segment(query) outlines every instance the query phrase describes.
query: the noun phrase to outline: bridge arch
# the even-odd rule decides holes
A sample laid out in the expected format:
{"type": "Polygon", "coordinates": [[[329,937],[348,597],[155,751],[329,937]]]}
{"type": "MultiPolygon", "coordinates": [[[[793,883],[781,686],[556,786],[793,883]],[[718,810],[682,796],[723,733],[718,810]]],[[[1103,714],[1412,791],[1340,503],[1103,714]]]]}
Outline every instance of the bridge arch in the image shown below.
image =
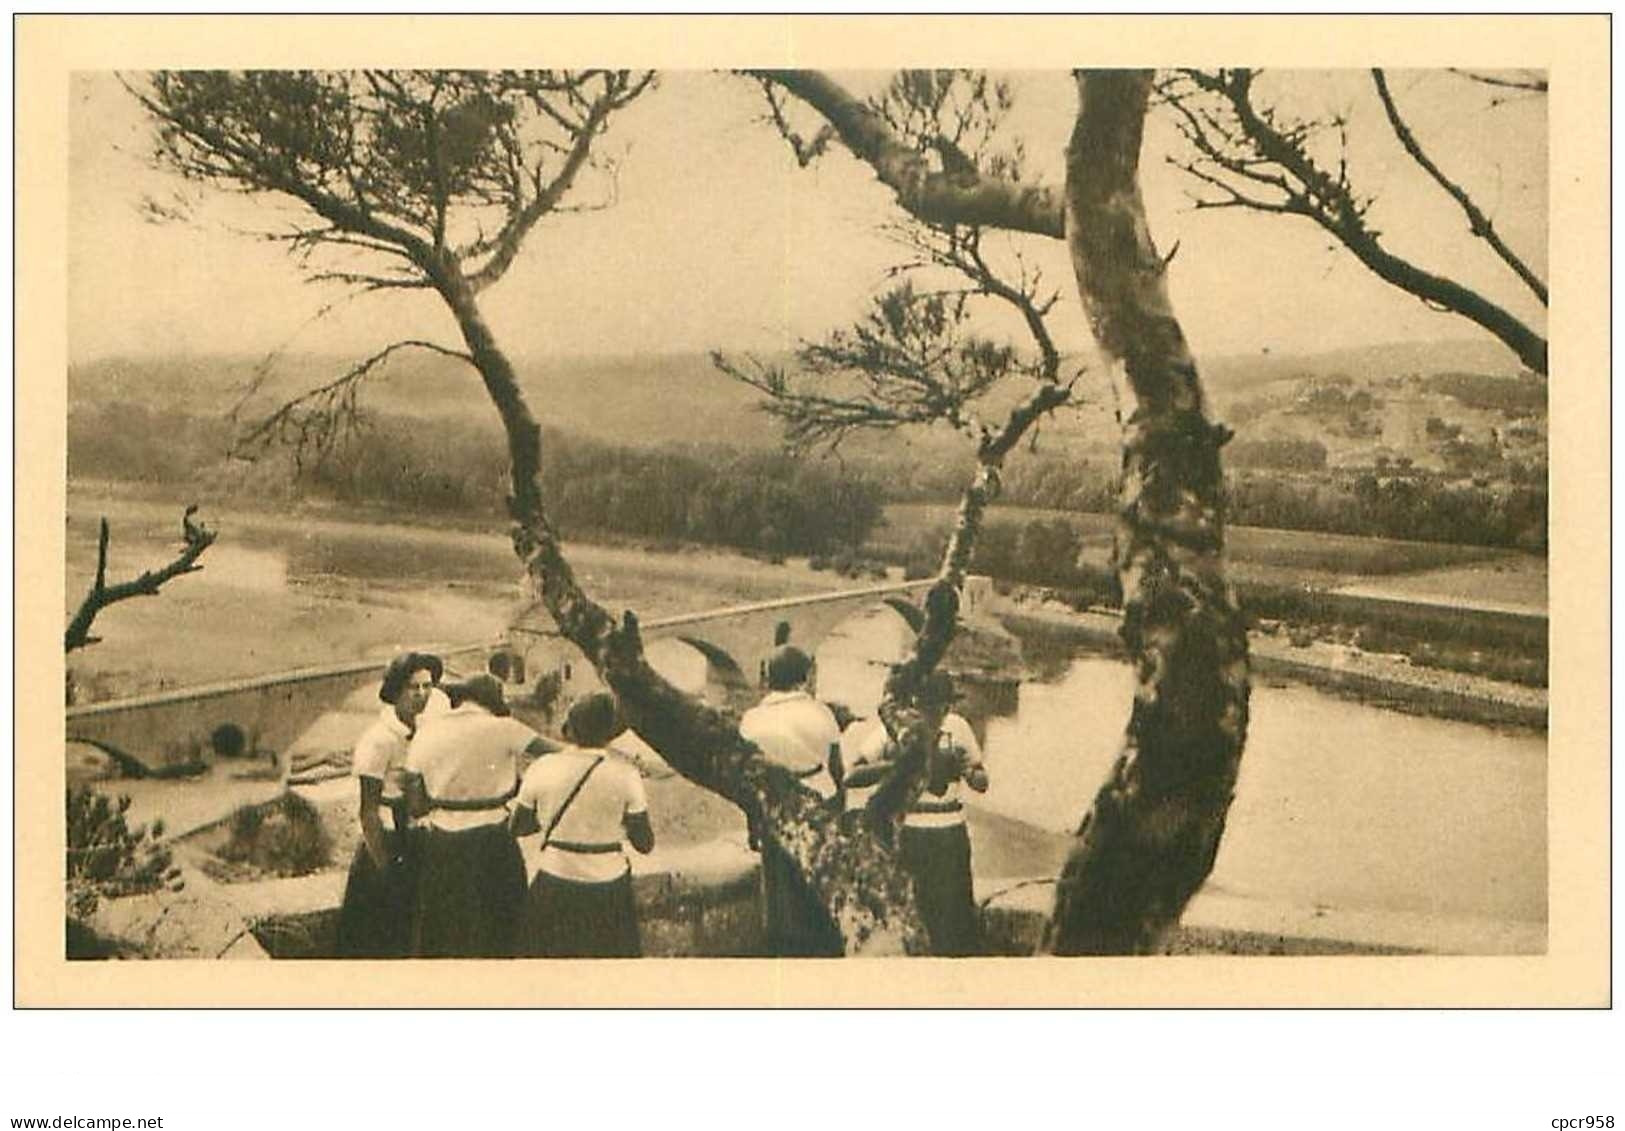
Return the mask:
{"type": "Polygon", "coordinates": [[[878,707],[891,667],[911,655],[917,635],[918,609],[904,601],[902,609],[890,598],[869,605],[836,624],[814,650],[816,672],[814,693],[820,700],[841,706],[859,718],[872,715],[878,707]]]}

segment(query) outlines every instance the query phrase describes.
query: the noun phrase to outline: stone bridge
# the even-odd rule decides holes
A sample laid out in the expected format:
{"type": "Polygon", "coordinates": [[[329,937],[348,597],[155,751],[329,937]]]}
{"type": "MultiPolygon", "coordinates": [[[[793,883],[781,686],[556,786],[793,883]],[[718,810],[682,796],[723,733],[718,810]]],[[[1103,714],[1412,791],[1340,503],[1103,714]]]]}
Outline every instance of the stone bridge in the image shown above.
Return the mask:
{"type": "MultiPolygon", "coordinates": [[[[641,622],[641,629],[649,662],[677,686],[718,706],[737,705],[743,697],[756,694],[763,682],[766,661],[778,643],[787,640],[819,658],[819,698],[836,701],[864,700],[869,694],[866,681],[837,655],[844,637],[860,631],[869,652],[884,659],[897,659],[895,640],[906,634],[910,643],[921,616],[917,601],[930,581],[898,583],[752,603],[641,622]]],[[[510,632],[518,676],[532,687],[549,677],[561,703],[599,685],[598,677],[576,649],[549,628],[529,626],[522,619],[510,632]]],[[[862,701],[847,704],[861,709],[862,701]]]]}
{"type": "MultiPolygon", "coordinates": [[[[379,677],[381,658],[254,677],[68,708],[66,715],[66,738],[108,751],[131,773],[164,773],[235,755],[284,751],[312,722],[379,677]]],[[[756,689],[763,662],[786,630],[792,642],[815,654],[828,641],[828,656],[820,654],[820,697],[839,700],[865,696],[875,679],[872,645],[867,659],[839,654],[840,625],[882,620],[913,626],[919,621],[918,601],[929,581],[892,583],[741,605],[647,621],[642,626],[652,664],[686,690],[725,702],[731,692],[756,689]]],[[[508,679],[518,707],[530,696],[538,706],[566,702],[596,682],[596,675],[573,647],[551,630],[526,624],[522,618],[502,639],[438,648],[453,672],[492,670],[508,679]]],[[[971,613],[984,597],[983,585],[969,585],[964,610],[971,613]]]]}

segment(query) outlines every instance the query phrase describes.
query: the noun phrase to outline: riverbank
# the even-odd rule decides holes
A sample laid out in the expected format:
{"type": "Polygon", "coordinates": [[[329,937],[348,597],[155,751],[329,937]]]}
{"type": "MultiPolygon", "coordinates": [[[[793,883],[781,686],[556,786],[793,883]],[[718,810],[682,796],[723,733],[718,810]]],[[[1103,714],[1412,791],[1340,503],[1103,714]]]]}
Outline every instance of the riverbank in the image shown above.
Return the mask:
{"type": "MultiPolygon", "coordinates": [[[[505,532],[488,519],[453,514],[426,525],[425,515],[304,500],[290,508],[205,507],[202,518],[224,533],[203,561],[204,571],[167,589],[163,602],[133,602],[107,610],[105,643],[74,658],[79,703],[293,666],[278,654],[291,651],[299,664],[371,656],[405,641],[436,643],[492,636],[523,608],[523,589],[505,532]],[[230,624],[230,643],[215,648],[210,625],[230,624]],[[253,589],[253,614],[244,618],[237,602],[253,589]],[[312,639],[307,628],[317,623],[329,630],[312,639]]],[[[1255,622],[1259,673],[1308,680],[1410,709],[1450,711],[1447,717],[1543,726],[1545,696],[1502,691],[1509,686],[1543,689],[1547,680],[1544,558],[1481,548],[1235,528],[1232,567],[1255,622]]],[[[645,619],[729,604],[843,588],[850,580],[803,559],[769,560],[725,548],[659,543],[577,531],[569,552],[585,585],[608,607],[634,609],[645,619]]],[[[78,480],[70,485],[67,558],[69,605],[76,603],[94,569],[95,515],[113,517],[113,574],[138,571],[169,554],[181,504],[141,484],[78,480]]],[[[1075,604],[1104,601],[1111,579],[1101,567],[1101,592],[1076,594],[1075,604]]],[[[1105,554],[1108,535],[1102,531],[1091,554],[1105,554]]]]}
{"type": "MultiPolygon", "coordinates": [[[[1510,726],[1545,731],[1547,723],[1547,689],[1460,672],[1414,665],[1406,657],[1367,652],[1347,645],[1321,640],[1296,640],[1287,635],[1256,631],[1249,634],[1253,671],[1259,677],[1305,683],[1368,704],[1438,718],[1496,726],[1510,726]]],[[[1111,656],[1122,655],[1121,614],[1100,610],[1079,611],[1030,590],[995,598],[989,612],[1024,641],[1049,633],[1065,645],[1081,645],[1111,656]]]]}

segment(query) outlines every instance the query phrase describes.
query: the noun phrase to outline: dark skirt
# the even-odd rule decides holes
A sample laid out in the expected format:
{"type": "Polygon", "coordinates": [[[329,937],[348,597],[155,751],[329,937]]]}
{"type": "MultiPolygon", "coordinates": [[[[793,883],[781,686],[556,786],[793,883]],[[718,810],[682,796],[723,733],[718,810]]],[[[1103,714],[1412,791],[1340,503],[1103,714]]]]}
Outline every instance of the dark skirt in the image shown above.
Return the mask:
{"type": "Polygon", "coordinates": [[[970,842],[965,825],[961,823],[943,828],[925,828],[903,825],[899,842],[900,861],[913,878],[917,905],[929,934],[933,955],[966,956],[980,953],[978,917],[973,897],[970,842]]]}
{"type": "Polygon", "coordinates": [[[630,873],[611,881],[589,882],[569,880],[540,871],[530,885],[521,950],[523,954],[536,957],[641,957],[641,947],[630,873]]]}
{"type": "Polygon", "coordinates": [[[811,886],[804,881],[792,858],[768,838],[764,838],[761,845],[763,896],[768,954],[782,957],[839,957],[845,952],[840,933],[811,886]]]}
{"type": "Polygon", "coordinates": [[[498,822],[468,830],[448,831],[430,828],[418,832],[421,857],[413,951],[419,957],[511,957],[515,954],[526,889],[526,869],[519,849],[503,823],[498,822]]]}
{"type": "Polygon", "coordinates": [[[339,957],[382,959],[407,957],[411,952],[413,919],[417,895],[417,857],[409,835],[385,829],[386,847],[396,861],[381,869],[373,862],[364,842],[358,846],[350,868],[337,926],[336,952],[339,957]]]}

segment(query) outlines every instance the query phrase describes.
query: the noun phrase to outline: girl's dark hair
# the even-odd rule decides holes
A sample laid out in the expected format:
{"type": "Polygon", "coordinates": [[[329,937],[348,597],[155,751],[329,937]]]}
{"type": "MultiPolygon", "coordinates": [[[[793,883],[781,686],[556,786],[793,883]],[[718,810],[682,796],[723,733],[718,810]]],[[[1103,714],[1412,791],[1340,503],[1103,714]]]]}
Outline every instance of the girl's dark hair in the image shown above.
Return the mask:
{"type": "Polygon", "coordinates": [[[382,702],[393,705],[399,697],[411,675],[418,670],[428,670],[435,684],[439,684],[443,675],[443,663],[437,655],[413,651],[402,654],[392,659],[386,669],[378,696],[382,702]]]}
{"type": "Polygon", "coordinates": [[[597,747],[605,745],[625,729],[616,700],[610,693],[601,691],[591,693],[575,701],[569,709],[563,729],[564,736],[570,741],[580,746],[597,747]]]}

